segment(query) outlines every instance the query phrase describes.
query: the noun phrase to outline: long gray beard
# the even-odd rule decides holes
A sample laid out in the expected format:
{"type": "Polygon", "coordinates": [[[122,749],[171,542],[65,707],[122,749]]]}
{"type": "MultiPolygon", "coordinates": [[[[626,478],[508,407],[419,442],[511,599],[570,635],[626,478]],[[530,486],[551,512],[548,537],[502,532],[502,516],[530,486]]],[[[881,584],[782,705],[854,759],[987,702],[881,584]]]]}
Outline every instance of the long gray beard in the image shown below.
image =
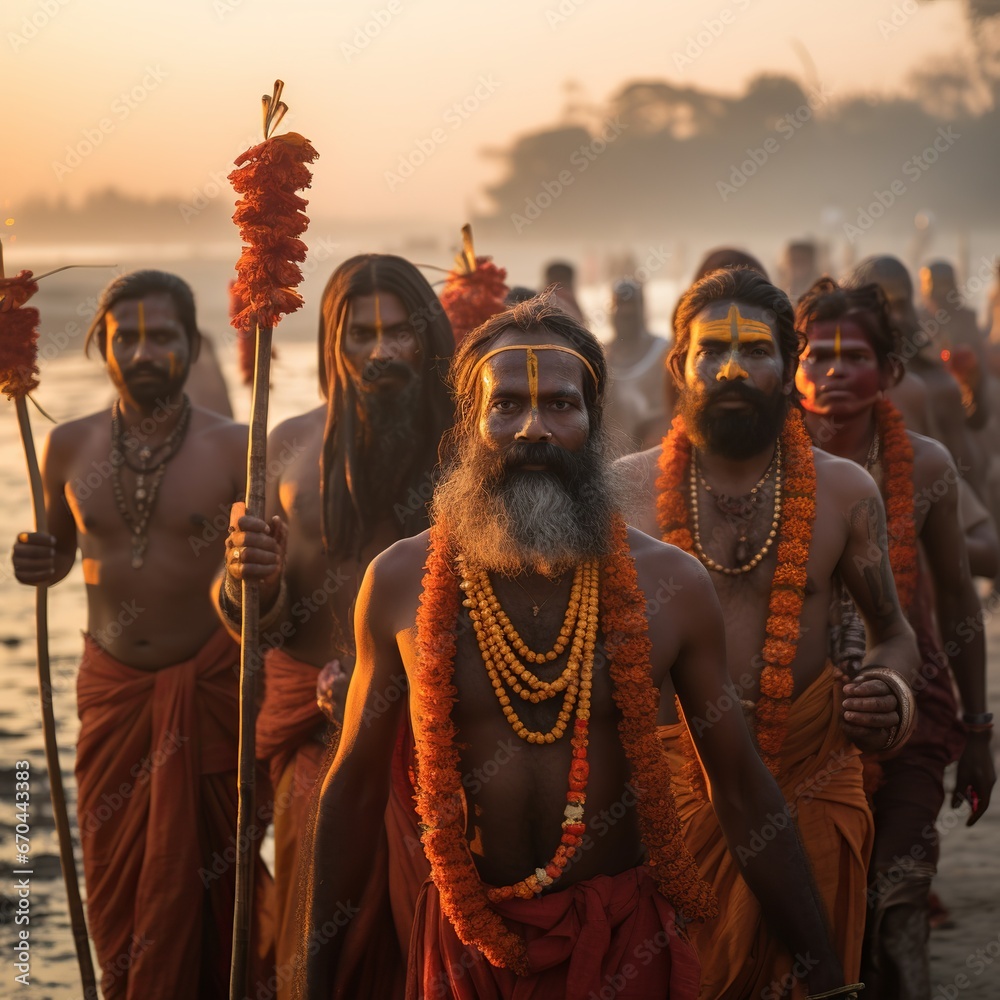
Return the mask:
{"type": "Polygon", "coordinates": [[[602,558],[608,553],[614,517],[622,507],[623,496],[610,475],[610,467],[593,445],[571,457],[576,470],[569,483],[553,472],[503,471],[497,454],[474,444],[464,443],[457,461],[448,469],[436,489],[432,503],[432,519],[445,525],[454,544],[474,566],[513,576],[530,568],[552,577],[584,561],[602,558]]]}

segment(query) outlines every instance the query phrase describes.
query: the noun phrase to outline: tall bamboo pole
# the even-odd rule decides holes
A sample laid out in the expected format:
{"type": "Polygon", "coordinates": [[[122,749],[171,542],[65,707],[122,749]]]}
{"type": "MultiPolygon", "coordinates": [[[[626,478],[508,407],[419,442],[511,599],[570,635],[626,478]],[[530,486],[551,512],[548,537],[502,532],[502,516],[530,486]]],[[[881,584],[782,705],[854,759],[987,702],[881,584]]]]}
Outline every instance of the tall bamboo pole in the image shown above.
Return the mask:
{"type": "MultiPolygon", "coordinates": [[[[257,678],[261,664],[259,633],[259,586],[257,581],[244,579],[242,583],[242,607],[240,697],[239,794],[234,926],[230,989],[230,1000],[242,1000],[246,997],[249,972],[254,849],[249,832],[253,822],[255,791],[255,731],[257,678]]],[[[265,513],[266,444],[272,328],[256,326],[254,375],[247,460],[246,514],[263,520],[265,513]]]]}
{"type": "MultiPolygon", "coordinates": [[[[71,925],[81,976],[85,1000],[98,1000],[97,988],[84,910],[81,897],[57,745],[47,628],[47,586],[36,587],[36,638],[39,690],[45,751],[54,821],[57,829],[61,866],[65,884],[71,925]]],[[[32,436],[26,398],[18,395],[15,405],[19,429],[27,466],[36,531],[47,531],[43,485],[32,436]]],[[[2,245],[0,245],[0,280],[4,275],[2,245]]]]}

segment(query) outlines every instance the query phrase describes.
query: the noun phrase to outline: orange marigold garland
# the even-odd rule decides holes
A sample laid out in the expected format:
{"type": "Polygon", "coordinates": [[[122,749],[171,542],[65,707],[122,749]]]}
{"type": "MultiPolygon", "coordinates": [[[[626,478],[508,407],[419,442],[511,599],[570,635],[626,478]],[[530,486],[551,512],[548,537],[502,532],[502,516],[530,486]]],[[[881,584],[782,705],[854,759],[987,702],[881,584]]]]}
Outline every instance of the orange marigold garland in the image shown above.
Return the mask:
{"type": "Polygon", "coordinates": [[[717,916],[718,904],[710,885],[702,879],[697,865],[685,843],[670,786],[670,765],[656,727],[660,695],[653,684],[650,671],[651,653],[645,598],[638,586],[635,564],[629,549],[626,524],[618,517],[614,530],[611,553],[605,560],[602,593],[604,638],[614,699],[622,717],[618,727],[637,792],[640,829],[648,854],[647,866],[659,889],[688,920],[717,916]]]}
{"type": "MultiPolygon", "coordinates": [[[[781,437],[786,464],[783,513],[777,536],[777,565],[772,579],[764,644],[761,653],[760,695],[755,711],[755,735],[759,753],[773,775],[780,771],[780,754],[787,732],[787,720],[791,709],[794,680],[791,667],[796,654],[806,582],[806,571],[815,517],[816,474],[811,443],[799,410],[790,410],[781,437]]],[[[691,459],[691,445],[681,418],[677,416],[662,446],[659,477],[657,481],[659,526],[663,539],[695,555],[685,491],[691,459]]],[[[686,773],[695,788],[699,783],[691,766],[686,773]]]]}
{"type": "Polygon", "coordinates": [[[462,228],[463,250],[456,258],[456,268],[449,272],[440,298],[453,330],[456,346],[471,331],[505,309],[505,300],[508,290],[506,283],[507,270],[494,264],[489,256],[476,256],[473,248],[471,227],[467,225],[462,228]]]}
{"type": "MultiPolygon", "coordinates": [[[[416,743],[418,779],[416,796],[424,846],[443,910],[463,943],[478,948],[492,964],[524,974],[527,968],[526,945],[490,906],[490,897],[535,894],[525,881],[526,892],[489,888],[480,881],[466,838],[466,803],[459,770],[457,735],[451,714],[457,696],[453,681],[459,601],[457,562],[442,526],[433,526],[417,621],[419,658],[412,696],[419,734],[416,743]]],[[[616,703],[623,714],[619,729],[637,791],[640,826],[649,855],[648,866],[657,885],[689,920],[716,914],[718,904],[684,843],[669,784],[669,765],[656,732],[658,697],[648,670],[650,649],[643,596],[638,587],[624,522],[615,525],[614,554],[605,561],[601,590],[602,620],[616,703]]],[[[587,782],[585,720],[574,724],[573,757],[567,801],[580,801],[587,782]]],[[[553,882],[565,866],[551,862],[544,871],[553,882]]],[[[562,842],[556,856],[570,860],[574,844],[562,842]]],[[[563,831],[580,838],[582,821],[563,831]]]]}
{"type": "MultiPolygon", "coordinates": [[[[298,190],[310,187],[312,175],[307,165],[319,156],[307,139],[295,132],[281,135],[271,135],[239,156],[229,177],[235,191],[241,196],[233,216],[245,245],[237,264],[237,280],[233,295],[245,304],[233,319],[234,328],[252,336],[256,325],[274,327],[282,315],[300,309],[303,300],[295,289],[303,277],[299,262],[305,261],[307,248],[298,237],[306,230],[309,221],[303,210],[309,203],[297,194],[298,190]]],[[[281,87],[278,80],[273,98],[265,97],[265,108],[269,108],[264,130],[277,125],[286,108],[279,100],[281,87]]]]}
{"type": "Polygon", "coordinates": [[[23,270],[10,279],[0,277],[0,390],[11,400],[25,397],[38,386],[37,350],[39,315],[38,309],[24,305],[39,289],[31,271],[23,270]]]}
{"type": "Polygon", "coordinates": [[[477,947],[492,964],[523,974],[528,970],[524,941],[508,929],[499,915],[490,907],[486,887],[478,877],[465,836],[465,799],[460,777],[457,735],[451,716],[457,693],[453,681],[459,601],[453,555],[442,527],[431,528],[430,547],[417,619],[419,660],[412,694],[419,736],[415,743],[418,774],[416,805],[421,818],[422,840],[443,910],[463,943],[477,947]]]}
{"type": "Polygon", "coordinates": [[[889,559],[901,606],[906,613],[911,610],[917,587],[918,568],[914,506],[913,464],[914,453],[902,416],[888,399],[880,399],[875,408],[877,432],[881,439],[884,465],[888,547],[889,559]]]}

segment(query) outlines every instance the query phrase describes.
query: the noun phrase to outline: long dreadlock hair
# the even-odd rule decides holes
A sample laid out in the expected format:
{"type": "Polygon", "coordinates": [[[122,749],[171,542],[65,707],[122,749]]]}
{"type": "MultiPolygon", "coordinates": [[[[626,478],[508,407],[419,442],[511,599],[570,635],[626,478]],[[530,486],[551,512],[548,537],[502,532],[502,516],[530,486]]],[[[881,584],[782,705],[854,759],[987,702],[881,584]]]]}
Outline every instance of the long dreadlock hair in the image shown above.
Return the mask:
{"type": "Polygon", "coordinates": [[[328,406],[320,461],[321,519],[324,546],[329,556],[357,555],[372,538],[376,523],[386,515],[369,501],[372,491],[361,450],[364,413],[357,391],[345,365],[342,350],[350,301],[355,297],[382,292],[395,294],[403,304],[419,348],[418,363],[422,385],[420,403],[412,415],[417,444],[393,507],[400,522],[400,538],[417,534],[429,525],[425,501],[430,496],[439,440],[452,423],[452,403],[445,378],[455,346],[451,325],[432,287],[414,265],[397,255],[365,254],[348,259],[335,270],[324,290],[318,340],[320,384],[328,406]]]}

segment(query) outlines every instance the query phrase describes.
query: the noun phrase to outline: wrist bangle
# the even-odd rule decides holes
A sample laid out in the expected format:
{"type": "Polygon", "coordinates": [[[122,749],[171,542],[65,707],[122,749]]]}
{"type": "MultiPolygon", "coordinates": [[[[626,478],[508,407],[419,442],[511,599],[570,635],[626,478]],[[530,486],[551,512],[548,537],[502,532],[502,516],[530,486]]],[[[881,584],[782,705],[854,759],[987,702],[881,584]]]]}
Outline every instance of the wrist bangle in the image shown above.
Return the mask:
{"type": "Polygon", "coordinates": [[[806,1000],[830,1000],[830,998],[853,998],[857,1000],[857,994],[865,989],[865,984],[861,982],[856,983],[833,989],[822,993],[808,994],[806,1000]]]}
{"type": "Polygon", "coordinates": [[[963,723],[963,730],[967,735],[984,734],[988,734],[992,733],[993,727],[993,723],[981,724],[973,724],[963,723]]]}
{"type": "Polygon", "coordinates": [[[896,699],[900,720],[899,724],[891,729],[886,743],[879,752],[898,749],[911,737],[916,721],[916,705],[913,693],[901,674],[891,668],[881,667],[874,667],[863,670],[858,676],[856,680],[879,679],[889,687],[896,699]]]}
{"type": "Polygon", "coordinates": [[[962,722],[967,725],[978,726],[987,725],[991,725],[993,721],[993,713],[990,712],[976,713],[963,712],[962,718],[962,722]]]}

